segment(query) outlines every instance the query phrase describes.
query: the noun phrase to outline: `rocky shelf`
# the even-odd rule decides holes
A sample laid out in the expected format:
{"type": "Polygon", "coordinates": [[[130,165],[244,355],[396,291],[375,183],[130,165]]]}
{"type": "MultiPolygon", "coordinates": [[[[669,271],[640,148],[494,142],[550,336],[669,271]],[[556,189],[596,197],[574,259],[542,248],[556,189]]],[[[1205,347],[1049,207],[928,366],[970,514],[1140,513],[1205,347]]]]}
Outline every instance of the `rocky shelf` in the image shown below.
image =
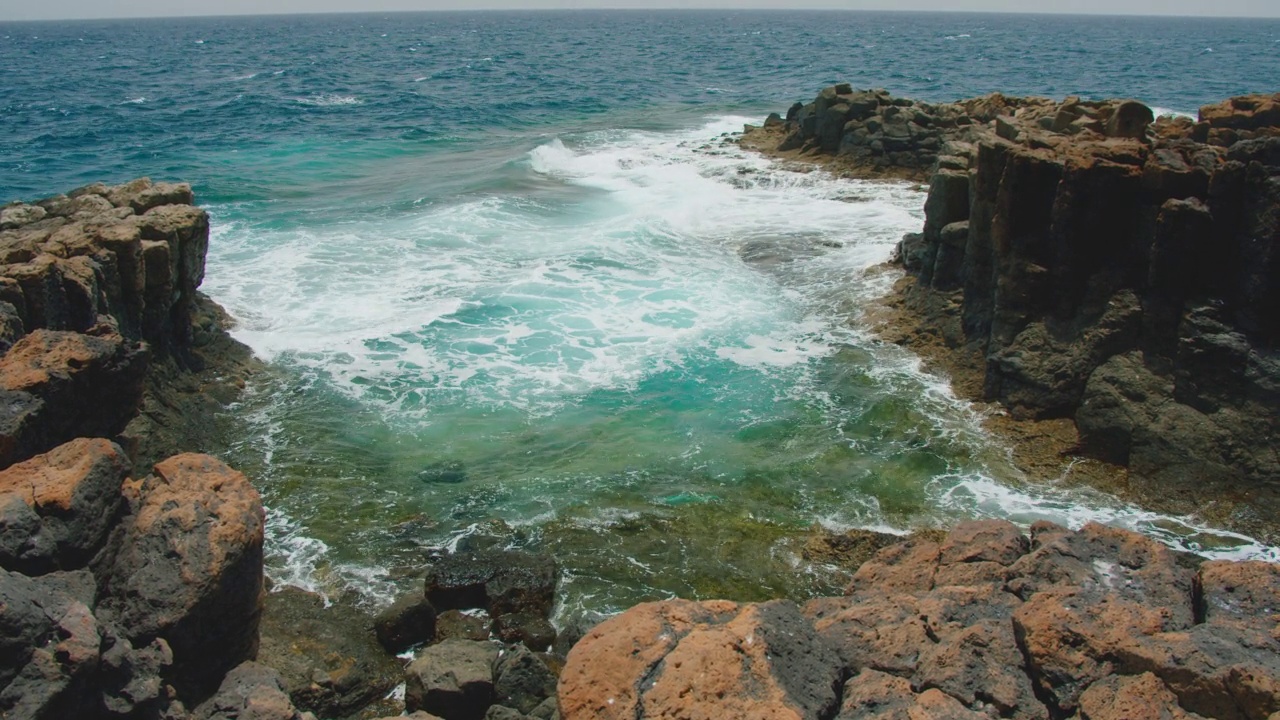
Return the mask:
{"type": "MultiPolygon", "coordinates": [[[[1005,522],[976,522],[902,541],[856,532],[835,545],[879,550],[861,566],[845,596],[798,604],[671,601],[638,606],[577,637],[549,625],[559,571],[551,558],[479,545],[425,561],[423,586],[373,619],[295,589],[264,593],[262,502],[247,478],[207,453],[218,448],[219,411],[259,366],[225,331],[227,316],[200,293],[210,223],[188,186],[141,180],[0,208],[0,717],[291,720],[407,714],[418,719],[683,718],[1275,718],[1280,708],[1280,567],[1262,562],[1202,562],[1130,532],[1092,525],[1078,531],[1037,523],[1027,535],[1005,522]]],[[[1079,451],[1127,465],[1132,479],[1155,495],[1232,493],[1265,510],[1277,478],[1277,196],[1280,179],[1280,98],[1240,98],[1202,111],[1202,121],[1154,119],[1140,103],[990,98],[933,106],[838,85],[743,137],[742,144],[863,176],[929,178],[925,232],[903,240],[899,257],[912,276],[899,286],[900,338],[976,373],[975,394],[1003,403],[1014,416],[1074,421],[1079,451]]]]}

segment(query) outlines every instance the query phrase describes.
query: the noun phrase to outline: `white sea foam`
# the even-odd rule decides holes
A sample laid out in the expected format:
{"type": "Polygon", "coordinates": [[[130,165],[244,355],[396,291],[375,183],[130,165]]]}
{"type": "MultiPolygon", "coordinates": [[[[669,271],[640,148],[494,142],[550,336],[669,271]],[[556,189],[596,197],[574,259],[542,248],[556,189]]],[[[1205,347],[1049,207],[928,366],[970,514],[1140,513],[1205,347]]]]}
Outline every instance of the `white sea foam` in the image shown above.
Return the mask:
{"type": "MultiPolygon", "coordinates": [[[[555,412],[593,389],[633,390],[644,379],[696,356],[716,358],[755,373],[788,373],[783,395],[840,412],[809,370],[842,348],[856,347],[875,356],[865,374],[928,417],[935,437],[989,448],[980,413],[955,397],[944,380],[922,370],[919,358],[897,347],[881,345],[857,321],[861,302],[886,293],[897,274],[864,271],[885,261],[903,233],[919,228],[923,195],[916,186],[840,180],[822,172],[796,173],[718,140],[752,119],[726,116],[682,133],[608,132],[544,143],[525,159],[532,179],[578,187],[571,203],[539,196],[472,196],[398,215],[278,228],[216,217],[207,288],[240,322],[234,333],[263,356],[291,363],[341,391],[403,419],[433,420],[420,408],[446,402],[515,408],[536,416],[555,412]]],[[[1147,512],[1094,491],[1052,486],[1016,486],[970,472],[938,476],[926,489],[942,523],[969,517],[1002,517],[1025,525],[1042,518],[1074,527],[1094,521],[1140,530],[1173,545],[1216,557],[1277,557],[1275,550],[1243,536],[1208,529],[1191,520],[1147,512]]],[[[337,584],[358,588],[373,605],[389,599],[392,585],[382,567],[333,563],[326,545],[274,510],[268,521],[272,580],[326,593],[337,584]]],[[[819,519],[830,528],[895,529],[874,497],[868,496],[819,519]]],[[[579,522],[604,527],[636,519],[635,511],[609,508],[579,522]]],[[[481,528],[471,525],[447,537],[442,549],[454,549],[481,528]]],[[[547,510],[526,525],[557,517],[550,502],[547,510]]],[[[693,440],[679,454],[703,456],[693,440]]],[[[591,598],[575,598],[575,613],[591,598]]]]}
{"type": "Polygon", "coordinates": [[[850,273],[886,259],[901,232],[917,223],[920,193],[901,186],[854,185],[867,201],[847,203],[850,185],[825,175],[782,172],[766,159],[709,143],[747,120],[732,116],[685,133],[600,133],[572,149],[557,139],[530,152],[528,164],[534,174],[600,191],[575,207],[552,206],[530,199],[493,197],[440,206],[396,218],[271,232],[216,222],[211,291],[241,320],[236,335],[261,354],[316,369],[356,397],[368,397],[369,389],[404,413],[411,395],[465,392],[469,402],[516,406],[535,414],[552,412],[576,394],[604,388],[629,389],[659,368],[679,366],[693,353],[705,351],[744,366],[786,368],[828,355],[835,317],[808,319],[804,298],[745,264],[739,254],[753,244],[784,244],[784,256],[830,255],[828,272],[811,274],[805,282],[836,285],[850,273]],[[549,212],[566,218],[547,222],[549,212]]]}
{"type": "Polygon", "coordinates": [[[1198,117],[1197,113],[1191,113],[1160,107],[1152,107],[1153,114],[1157,117],[1184,117],[1192,119],[1197,119],[1198,117]]]}
{"type": "Polygon", "coordinates": [[[364,101],[354,96],[349,96],[334,94],[318,94],[308,97],[304,97],[294,98],[294,101],[300,104],[321,107],[331,107],[353,105],[362,105],[364,101]]]}

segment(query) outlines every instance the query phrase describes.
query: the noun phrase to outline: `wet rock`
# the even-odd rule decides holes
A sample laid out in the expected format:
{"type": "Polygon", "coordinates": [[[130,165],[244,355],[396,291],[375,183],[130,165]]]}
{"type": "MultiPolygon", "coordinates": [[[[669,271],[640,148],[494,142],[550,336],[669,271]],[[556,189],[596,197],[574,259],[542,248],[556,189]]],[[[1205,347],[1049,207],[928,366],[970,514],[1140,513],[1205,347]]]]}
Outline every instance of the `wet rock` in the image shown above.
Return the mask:
{"type": "Polygon", "coordinates": [[[191,720],[315,720],[315,716],[308,712],[300,712],[294,707],[285,691],[280,675],[269,667],[255,662],[247,662],[240,665],[227,674],[214,696],[195,709],[191,720]]]}
{"type": "Polygon", "coordinates": [[[374,621],[374,628],[378,640],[388,652],[395,654],[417,645],[432,641],[436,634],[436,610],[421,594],[411,594],[397,599],[390,607],[378,614],[374,621]]]}
{"type": "Polygon", "coordinates": [[[112,437],[121,431],[135,413],[141,398],[143,377],[147,366],[146,350],[113,335],[98,337],[69,332],[38,330],[18,341],[0,361],[0,392],[5,400],[0,405],[0,468],[49,450],[76,437],[112,437]]]}
{"type": "Polygon", "coordinates": [[[452,639],[479,641],[488,641],[492,634],[492,623],[486,614],[465,613],[457,610],[450,610],[440,613],[437,617],[435,639],[436,643],[452,639]]]}
{"type": "Polygon", "coordinates": [[[346,716],[386,695],[400,681],[400,665],[380,647],[369,630],[370,620],[363,612],[342,601],[327,604],[321,596],[294,588],[268,594],[261,628],[261,645],[256,659],[280,673],[285,690],[296,706],[324,717],[346,716]]]}
{"type": "Polygon", "coordinates": [[[552,557],[523,551],[493,549],[447,555],[436,560],[428,569],[425,585],[427,599],[439,610],[462,609],[486,609],[492,617],[513,613],[529,612],[548,618],[554,602],[554,593],[558,577],[558,570],[552,557]]]}
{"type": "Polygon", "coordinates": [[[493,634],[506,643],[521,643],[528,648],[535,651],[546,651],[556,643],[557,635],[556,630],[547,619],[539,615],[525,612],[502,615],[493,620],[493,634]]]}
{"type": "Polygon", "coordinates": [[[501,652],[494,665],[495,685],[495,703],[528,715],[556,694],[557,677],[538,656],[521,645],[511,645],[501,652]]]}
{"type": "Polygon", "coordinates": [[[460,640],[448,640],[422,650],[406,669],[406,708],[411,712],[421,709],[447,720],[480,720],[494,701],[494,664],[498,658],[500,646],[492,643],[460,640]]]}
{"type": "Polygon", "coordinates": [[[783,601],[743,606],[722,602],[671,601],[641,605],[601,624],[571,650],[560,680],[559,701],[562,718],[695,716],[699,717],[766,716],[813,718],[830,716],[836,709],[840,675],[835,657],[791,603],[783,601]]]}
{"type": "Polygon", "coordinates": [[[172,683],[185,695],[198,696],[217,687],[224,673],[257,653],[262,596],[263,539],[264,517],[260,498],[244,476],[212,457],[185,453],[156,464],[154,475],[126,486],[133,510],[119,525],[121,538],[115,555],[105,562],[100,581],[100,614],[121,628],[134,644],[161,636],[173,651],[172,683]]]}
{"type": "Polygon", "coordinates": [[[0,472],[0,566],[35,575],[57,570],[70,570],[84,567],[102,547],[122,508],[121,486],[130,469],[129,462],[119,447],[107,440],[78,439],[0,472]]]}

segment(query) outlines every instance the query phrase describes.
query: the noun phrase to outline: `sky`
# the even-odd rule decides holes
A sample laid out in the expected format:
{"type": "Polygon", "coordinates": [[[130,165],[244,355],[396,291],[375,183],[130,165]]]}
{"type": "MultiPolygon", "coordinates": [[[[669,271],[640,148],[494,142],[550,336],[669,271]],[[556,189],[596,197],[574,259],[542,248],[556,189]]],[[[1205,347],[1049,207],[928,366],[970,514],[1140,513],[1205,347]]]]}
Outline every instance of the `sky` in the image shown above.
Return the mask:
{"type": "Polygon", "coordinates": [[[618,8],[823,9],[988,12],[1033,12],[1041,10],[1064,13],[1095,14],[1223,16],[1280,18],[1280,0],[1058,0],[1035,7],[1027,0],[777,0],[472,0],[256,0],[215,0],[211,2],[176,2],[165,0],[0,0],[0,20],[151,17],[201,15],[223,15],[448,10],[582,8],[618,8]]]}

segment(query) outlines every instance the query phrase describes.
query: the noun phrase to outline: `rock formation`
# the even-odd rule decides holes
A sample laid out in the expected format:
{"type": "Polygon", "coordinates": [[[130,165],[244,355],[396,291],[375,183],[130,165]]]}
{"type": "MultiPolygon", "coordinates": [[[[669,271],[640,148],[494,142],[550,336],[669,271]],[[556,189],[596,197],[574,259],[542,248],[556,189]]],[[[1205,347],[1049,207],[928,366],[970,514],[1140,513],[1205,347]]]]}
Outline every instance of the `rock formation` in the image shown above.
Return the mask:
{"type": "MultiPolygon", "coordinates": [[[[208,217],[193,205],[190,187],[141,180],[114,187],[95,185],[37,203],[9,205],[0,211],[0,455],[0,713],[6,719],[122,718],[302,720],[274,671],[255,664],[263,590],[263,507],[247,478],[211,456],[184,453],[150,465],[159,449],[178,450],[169,440],[150,434],[140,417],[162,404],[181,416],[188,409],[169,381],[195,382],[207,352],[235,351],[225,333],[197,333],[209,304],[195,292],[203,277],[208,217]]],[[[193,429],[209,418],[195,411],[185,421],[193,429]]]]}
{"type": "Polygon", "coordinates": [[[817,598],[800,607],[785,601],[753,605],[675,600],[640,605],[599,625],[571,650],[558,687],[562,718],[827,718],[852,719],[961,718],[1221,718],[1265,720],[1280,710],[1280,645],[1275,608],[1280,607],[1280,566],[1261,562],[1208,562],[1198,565],[1143,535],[1092,524],[1075,532],[1046,522],[1033,525],[1028,537],[1006,521],[980,521],[960,525],[938,542],[918,538],[884,549],[861,567],[843,597],[817,598]]]}
{"type": "Polygon", "coordinates": [[[904,303],[918,321],[906,338],[925,344],[937,337],[970,363],[980,399],[999,401],[1015,418],[1073,420],[1079,431],[1079,453],[1128,467],[1131,486],[1149,503],[1169,506],[1170,498],[1190,498],[1183,510],[1229,494],[1261,507],[1273,507],[1280,490],[1280,354],[1280,95],[1243,97],[1201,109],[1201,119],[1154,117],[1149,109],[1135,101],[1012,99],[997,95],[952,104],[928,105],[836,85],[774,129],[748,133],[743,143],[758,148],[772,140],[874,167],[914,171],[931,162],[923,232],[903,239],[897,256],[916,281],[902,289],[904,303]]]}

